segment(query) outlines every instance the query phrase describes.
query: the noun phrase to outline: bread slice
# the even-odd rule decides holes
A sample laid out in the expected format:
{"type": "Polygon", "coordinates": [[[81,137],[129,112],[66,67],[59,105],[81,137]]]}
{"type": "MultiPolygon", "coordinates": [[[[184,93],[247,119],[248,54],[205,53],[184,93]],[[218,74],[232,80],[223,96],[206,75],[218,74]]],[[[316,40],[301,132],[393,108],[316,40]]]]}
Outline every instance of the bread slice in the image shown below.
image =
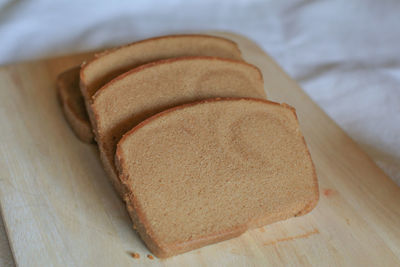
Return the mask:
{"type": "Polygon", "coordinates": [[[120,76],[104,86],[94,95],[91,107],[95,118],[92,123],[100,151],[100,155],[104,166],[118,192],[123,196],[123,188],[120,184],[114,164],[114,156],[117,143],[124,133],[143,120],[161,111],[174,106],[202,99],[218,97],[246,97],[265,98],[262,76],[259,70],[252,65],[239,61],[208,57],[182,57],[154,62],[134,69],[120,76]]]}
{"type": "Polygon", "coordinates": [[[232,59],[241,60],[241,53],[236,43],[224,38],[206,35],[194,35],[172,35],[153,38],[137,42],[98,54],[94,59],[82,65],[80,76],[81,89],[86,101],[90,101],[92,96],[107,82],[121,74],[133,68],[153,61],[184,56],[212,56],[232,59]]]}
{"type": "Polygon", "coordinates": [[[131,217],[137,230],[149,249],[158,257],[164,258],[217,242],[241,235],[246,230],[307,213],[315,207],[319,198],[317,177],[310,154],[300,130],[294,108],[287,105],[258,99],[227,98],[207,100],[175,107],[160,113],[144,121],[125,134],[118,144],[115,159],[122,181],[128,192],[126,204],[131,217]]]}
{"type": "Polygon", "coordinates": [[[59,75],[58,75],[56,83],[58,90],[58,94],[61,105],[65,116],[74,133],[75,133],[78,138],[84,142],[91,143],[94,141],[94,137],[87,112],[85,107],[84,100],[80,91],[79,84],[79,79],[80,67],[75,67],[65,71],[59,75]]]}

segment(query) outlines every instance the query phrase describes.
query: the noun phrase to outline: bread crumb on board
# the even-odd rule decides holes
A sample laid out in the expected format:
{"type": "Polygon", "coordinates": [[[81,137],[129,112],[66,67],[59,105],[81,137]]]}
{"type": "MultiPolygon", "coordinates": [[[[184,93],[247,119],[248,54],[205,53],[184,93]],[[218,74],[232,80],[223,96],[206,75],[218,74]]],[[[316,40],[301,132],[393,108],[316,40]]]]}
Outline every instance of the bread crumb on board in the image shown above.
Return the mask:
{"type": "Polygon", "coordinates": [[[140,258],[140,254],[138,253],[132,252],[130,253],[129,253],[133,258],[138,259],[140,258]]]}
{"type": "Polygon", "coordinates": [[[148,254],[147,257],[152,260],[155,258],[151,255],[149,254],[148,254]]]}

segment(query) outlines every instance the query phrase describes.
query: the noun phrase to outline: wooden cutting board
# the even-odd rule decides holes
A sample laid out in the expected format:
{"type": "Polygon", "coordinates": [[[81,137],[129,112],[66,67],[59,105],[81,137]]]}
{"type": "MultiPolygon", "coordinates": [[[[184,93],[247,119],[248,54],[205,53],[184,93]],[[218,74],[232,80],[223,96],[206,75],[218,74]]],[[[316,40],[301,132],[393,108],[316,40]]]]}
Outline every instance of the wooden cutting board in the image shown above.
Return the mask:
{"type": "Polygon", "coordinates": [[[6,228],[16,263],[20,266],[127,266],[131,265],[158,266],[309,266],[400,266],[400,188],[382,172],[364,152],[285,74],[281,68],[254,43],[241,36],[224,33],[217,33],[235,41],[239,44],[246,60],[256,65],[262,70],[268,95],[271,100],[288,103],[297,109],[301,126],[316,166],[320,184],[320,202],[314,211],[310,214],[250,231],[237,238],[164,260],[146,258],[149,252],[133,230],[125,208],[112,188],[101,166],[95,146],[82,143],[75,137],[65,121],[56,97],[55,78],[58,73],[81,62],[87,55],[76,55],[53,59],[24,63],[0,68],[0,202],[6,228]],[[140,253],[140,259],[133,259],[131,252],[140,253]]]}

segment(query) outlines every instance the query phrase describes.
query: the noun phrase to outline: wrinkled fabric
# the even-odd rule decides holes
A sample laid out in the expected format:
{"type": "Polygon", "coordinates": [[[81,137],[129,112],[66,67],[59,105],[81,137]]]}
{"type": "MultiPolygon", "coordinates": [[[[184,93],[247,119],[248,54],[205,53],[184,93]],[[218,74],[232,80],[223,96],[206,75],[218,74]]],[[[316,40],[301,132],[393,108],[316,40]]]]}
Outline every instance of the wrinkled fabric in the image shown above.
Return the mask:
{"type": "MultiPolygon", "coordinates": [[[[400,5],[400,1],[380,0],[303,1],[225,0],[216,1],[212,0],[192,1],[185,0],[111,1],[0,1],[0,64],[72,53],[121,44],[157,35],[206,30],[220,30],[240,33],[253,39],[266,51],[294,78],[319,106],[347,132],[393,180],[400,184],[400,5]]],[[[0,266],[10,266],[12,261],[5,236],[0,227],[0,266]]]]}

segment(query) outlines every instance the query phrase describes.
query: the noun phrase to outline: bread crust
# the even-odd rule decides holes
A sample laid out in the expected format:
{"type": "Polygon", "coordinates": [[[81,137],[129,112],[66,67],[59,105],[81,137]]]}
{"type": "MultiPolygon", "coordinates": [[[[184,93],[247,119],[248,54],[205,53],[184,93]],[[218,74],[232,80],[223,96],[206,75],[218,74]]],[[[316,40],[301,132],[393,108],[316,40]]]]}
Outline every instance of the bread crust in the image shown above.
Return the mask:
{"type": "Polygon", "coordinates": [[[166,59],[155,61],[142,65],[124,73],[113,79],[107,83],[95,93],[92,97],[92,102],[109,86],[125,78],[125,77],[141,71],[158,65],[167,64],[179,61],[186,60],[201,60],[220,61],[229,62],[237,64],[241,64],[247,67],[250,67],[257,71],[259,76],[259,80],[263,82],[263,77],[262,73],[259,68],[249,63],[242,61],[235,60],[226,58],[215,57],[203,56],[185,56],[183,57],[166,59]]]}
{"type": "MultiPolygon", "coordinates": [[[[160,258],[165,258],[189,251],[210,244],[222,241],[239,236],[249,229],[256,228],[278,221],[304,215],[308,213],[317,205],[319,198],[319,190],[317,177],[314,164],[312,163],[314,187],[312,188],[314,197],[304,206],[292,214],[284,217],[278,215],[274,217],[264,218],[257,220],[252,220],[244,225],[239,225],[223,232],[213,233],[187,242],[171,244],[167,247],[163,247],[157,239],[153,238],[154,234],[151,230],[149,222],[133,193],[134,191],[129,182],[129,174],[124,172],[126,168],[126,163],[123,157],[121,147],[127,137],[146,125],[159,118],[175,111],[189,107],[206,103],[222,101],[252,101],[261,102],[274,105],[279,105],[290,110],[294,113],[297,123],[298,119],[294,108],[284,103],[282,104],[263,99],[249,98],[213,98],[194,102],[174,107],[161,112],[143,121],[126,133],[118,143],[115,155],[115,164],[119,173],[119,176],[127,194],[126,203],[128,211],[137,231],[147,246],[153,254],[160,258]]],[[[312,160],[306,143],[307,154],[311,162],[312,160]]],[[[302,141],[305,143],[304,136],[302,141]]]]}
{"type": "MultiPolygon", "coordinates": [[[[76,99],[76,94],[80,92],[78,80],[79,78],[79,67],[75,67],[65,71],[58,75],[56,83],[57,88],[57,92],[60,103],[66,119],[71,128],[77,137],[82,141],[86,143],[94,143],[94,136],[86,110],[82,113],[82,109],[78,110],[76,105],[81,105],[80,101],[76,99]]],[[[83,103],[83,97],[81,100],[83,103]]]]}
{"type": "MultiPolygon", "coordinates": [[[[237,44],[233,41],[229,39],[217,36],[208,35],[202,34],[176,34],[174,35],[167,35],[154,37],[143,40],[141,40],[124,45],[115,48],[109,49],[107,49],[99,53],[96,53],[93,58],[89,61],[85,62],[81,65],[81,68],[85,68],[90,64],[94,62],[100,58],[106,55],[109,55],[117,51],[117,50],[127,48],[138,44],[142,44],[147,42],[151,42],[156,40],[172,38],[193,37],[199,37],[213,39],[222,40],[228,42],[235,47],[236,47],[238,53],[241,55],[241,52],[237,44]]],[[[85,73],[81,73],[82,76],[85,73]]]]}
{"type": "Polygon", "coordinates": [[[174,35],[170,35],[160,36],[134,42],[115,48],[106,50],[100,53],[95,54],[95,55],[92,59],[81,64],[80,81],[80,86],[82,93],[85,98],[90,99],[91,97],[88,91],[85,74],[85,70],[90,64],[94,63],[104,56],[112,54],[121,50],[121,49],[125,49],[136,45],[155,41],[157,40],[179,38],[185,37],[190,38],[190,37],[194,38],[198,38],[198,37],[211,39],[223,41],[228,43],[234,47],[240,58],[241,58],[241,52],[237,44],[233,41],[222,37],[202,34],[178,34],[174,35]]]}

